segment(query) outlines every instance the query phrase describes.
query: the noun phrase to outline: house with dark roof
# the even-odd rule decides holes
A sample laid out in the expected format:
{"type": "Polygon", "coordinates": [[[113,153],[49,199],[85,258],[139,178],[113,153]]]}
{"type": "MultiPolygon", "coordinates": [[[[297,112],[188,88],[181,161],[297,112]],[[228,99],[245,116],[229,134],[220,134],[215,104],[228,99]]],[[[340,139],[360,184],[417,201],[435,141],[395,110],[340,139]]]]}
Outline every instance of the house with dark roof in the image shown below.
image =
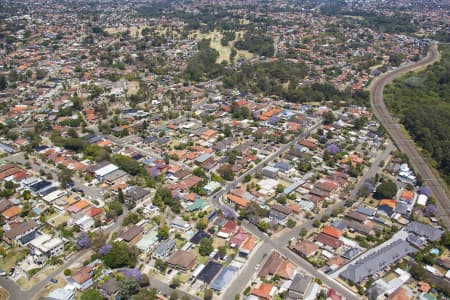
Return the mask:
{"type": "Polygon", "coordinates": [[[312,289],[313,278],[310,276],[305,274],[299,273],[297,273],[293,279],[288,289],[288,295],[290,299],[304,299],[308,297],[309,296],[312,289]]]}
{"type": "Polygon", "coordinates": [[[222,269],[222,265],[216,262],[212,261],[208,261],[206,265],[199,274],[198,273],[197,279],[207,284],[211,283],[212,281],[220,271],[222,269]]]}
{"type": "Polygon", "coordinates": [[[285,225],[291,212],[292,211],[288,208],[284,206],[277,203],[278,204],[273,204],[270,208],[269,215],[269,219],[276,222],[281,225],[285,225]]]}
{"type": "Polygon", "coordinates": [[[367,215],[362,214],[356,211],[349,211],[346,215],[345,217],[352,220],[362,223],[364,223],[367,219],[368,218],[367,215]]]}
{"type": "Polygon", "coordinates": [[[117,280],[114,278],[112,277],[102,284],[101,283],[98,287],[103,293],[103,294],[107,296],[107,298],[111,300],[116,298],[117,295],[119,290],[119,286],[117,280]]]}
{"type": "Polygon", "coordinates": [[[396,240],[388,245],[375,251],[369,255],[355,261],[339,274],[340,277],[354,283],[358,283],[369,277],[390,265],[395,263],[399,260],[404,258],[417,252],[416,248],[412,247],[409,243],[403,240],[396,240]]]}
{"type": "Polygon", "coordinates": [[[195,244],[199,244],[200,242],[203,238],[210,238],[211,236],[209,234],[202,230],[198,230],[190,240],[191,243],[195,244]]]}
{"type": "Polygon", "coordinates": [[[6,231],[3,235],[3,239],[8,245],[13,246],[17,244],[23,246],[32,240],[38,235],[37,232],[39,225],[35,220],[29,220],[22,223],[12,226],[10,230],[6,231]]]}
{"type": "Polygon", "coordinates": [[[132,245],[136,244],[142,237],[143,235],[143,227],[135,225],[120,235],[120,238],[124,241],[132,245]]]}
{"type": "Polygon", "coordinates": [[[258,274],[259,278],[266,278],[266,277],[275,275],[277,270],[282,262],[282,258],[279,252],[273,251],[263,266],[258,274]]]}
{"type": "Polygon", "coordinates": [[[149,191],[140,187],[136,186],[135,186],[128,189],[124,199],[126,204],[136,205],[136,204],[144,201],[150,193],[149,191]]]}
{"type": "Polygon", "coordinates": [[[428,240],[432,242],[439,240],[440,240],[443,233],[443,231],[430,225],[425,224],[414,221],[408,224],[405,228],[405,230],[411,233],[413,233],[419,236],[424,237],[428,240]]]}
{"type": "Polygon", "coordinates": [[[366,225],[355,221],[349,220],[345,219],[347,220],[343,220],[343,223],[349,228],[361,234],[366,235],[372,234],[374,230],[372,226],[366,225]]]}

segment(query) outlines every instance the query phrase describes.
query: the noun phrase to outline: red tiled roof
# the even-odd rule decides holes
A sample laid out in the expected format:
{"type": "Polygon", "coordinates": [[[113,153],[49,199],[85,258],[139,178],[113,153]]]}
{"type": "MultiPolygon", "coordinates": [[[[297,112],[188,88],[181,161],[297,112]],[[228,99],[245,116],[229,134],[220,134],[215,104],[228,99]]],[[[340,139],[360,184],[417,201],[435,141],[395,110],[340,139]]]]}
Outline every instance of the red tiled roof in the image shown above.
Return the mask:
{"type": "Polygon", "coordinates": [[[338,239],[342,236],[343,232],[340,230],[332,226],[325,226],[322,231],[322,233],[326,234],[330,236],[338,239]]]}

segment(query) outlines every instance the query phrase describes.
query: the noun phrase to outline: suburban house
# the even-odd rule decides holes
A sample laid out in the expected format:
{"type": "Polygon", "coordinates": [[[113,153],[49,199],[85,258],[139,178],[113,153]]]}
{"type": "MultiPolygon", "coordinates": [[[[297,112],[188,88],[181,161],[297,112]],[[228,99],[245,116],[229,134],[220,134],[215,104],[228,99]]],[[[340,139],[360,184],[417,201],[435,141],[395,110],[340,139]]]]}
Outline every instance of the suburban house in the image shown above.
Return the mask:
{"type": "Polygon", "coordinates": [[[64,243],[62,239],[58,237],[53,237],[47,234],[42,234],[34,239],[28,243],[28,246],[35,262],[38,263],[43,263],[47,259],[53,256],[61,255],[64,251],[64,243]]]}
{"type": "Polygon", "coordinates": [[[292,242],[291,248],[294,252],[301,256],[301,257],[308,258],[315,255],[319,248],[316,244],[311,241],[307,240],[302,240],[304,241],[297,241],[293,243],[292,242]]]}
{"type": "Polygon", "coordinates": [[[196,263],[196,256],[194,253],[182,250],[179,250],[174,253],[171,256],[167,261],[168,265],[172,267],[183,271],[187,271],[192,270],[196,263]]]}
{"type": "Polygon", "coordinates": [[[11,246],[18,245],[23,246],[36,237],[39,226],[37,222],[33,220],[30,220],[23,223],[17,224],[11,227],[11,229],[7,231],[3,234],[3,239],[5,243],[11,246]]]}
{"type": "Polygon", "coordinates": [[[272,221],[277,223],[281,225],[285,225],[291,212],[292,211],[288,208],[279,204],[273,204],[270,209],[269,214],[269,219],[272,221]]]}
{"type": "Polygon", "coordinates": [[[93,285],[93,280],[92,275],[93,277],[93,271],[92,267],[88,266],[86,266],[74,274],[72,275],[70,280],[73,285],[79,290],[83,290],[87,289],[93,285]]]}
{"type": "Polygon", "coordinates": [[[310,294],[312,289],[313,278],[307,275],[299,273],[297,273],[293,279],[288,289],[288,294],[289,298],[294,299],[303,299],[307,298],[310,294]]]}
{"type": "Polygon", "coordinates": [[[163,241],[162,241],[155,250],[152,255],[154,259],[165,259],[169,257],[176,246],[176,242],[173,240],[169,240],[171,239],[163,241]]]}
{"type": "Polygon", "coordinates": [[[107,298],[111,300],[116,299],[119,289],[119,286],[117,280],[114,278],[112,277],[107,280],[107,281],[97,287],[103,292],[103,294],[107,296],[107,298]]]}
{"type": "Polygon", "coordinates": [[[135,187],[131,187],[128,189],[124,199],[126,204],[129,205],[135,205],[142,202],[149,196],[150,192],[147,190],[140,187],[134,186],[135,187]]]}

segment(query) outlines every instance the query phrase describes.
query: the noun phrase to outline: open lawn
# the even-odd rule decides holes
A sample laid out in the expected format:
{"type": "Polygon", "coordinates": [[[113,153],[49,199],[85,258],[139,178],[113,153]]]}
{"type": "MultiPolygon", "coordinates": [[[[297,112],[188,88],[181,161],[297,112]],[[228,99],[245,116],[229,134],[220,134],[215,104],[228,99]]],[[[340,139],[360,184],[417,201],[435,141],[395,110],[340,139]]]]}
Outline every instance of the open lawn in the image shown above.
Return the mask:
{"type": "Polygon", "coordinates": [[[200,247],[195,247],[192,251],[195,255],[197,258],[198,263],[201,264],[206,264],[208,260],[208,257],[206,256],[201,256],[198,251],[198,248],[200,247]]]}
{"type": "Polygon", "coordinates": [[[130,81],[132,82],[128,82],[127,95],[128,96],[133,95],[137,93],[139,89],[139,82],[137,81],[130,81]]]}
{"type": "MultiPolygon", "coordinates": [[[[229,57],[230,59],[230,54],[236,40],[229,42],[227,46],[224,46],[220,43],[223,36],[221,32],[215,31],[207,33],[201,33],[197,31],[190,36],[198,40],[207,39],[211,39],[211,47],[219,52],[219,57],[216,62],[220,63],[223,61],[230,62],[229,57]]],[[[240,58],[247,60],[252,58],[253,54],[247,51],[241,50],[237,50],[236,60],[240,58]]],[[[240,31],[241,32],[236,32],[236,37],[238,38],[243,36],[244,32],[240,31]]]]}
{"type": "Polygon", "coordinates": [[[138,34],[140,39],[141,35],[141,29],[135,26],[133,26],[128,28],[124,27],[119,27],[115,28],[115,27],[106,28],[105,31],[106,32],[109,34],[115,34],[124,32],[128,29],[130,31],[130,35],[134,37],[136,37],[136,34],[138,34]]]}
{"type": "Polygon", "coordinates": [[[56,227],[59,225],[69,221],[71,217],[68,214],[64,213],[55,217],[55,218],[50,219],[49,218],[47,222],[53,226],[56,227]]]}

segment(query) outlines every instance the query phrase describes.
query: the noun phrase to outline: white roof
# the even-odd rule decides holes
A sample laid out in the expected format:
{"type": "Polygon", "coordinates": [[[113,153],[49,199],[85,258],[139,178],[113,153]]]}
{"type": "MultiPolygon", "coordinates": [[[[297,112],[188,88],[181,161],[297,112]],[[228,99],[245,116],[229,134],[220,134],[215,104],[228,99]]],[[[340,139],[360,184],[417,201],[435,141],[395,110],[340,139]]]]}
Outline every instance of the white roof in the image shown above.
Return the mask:
{"type": "Polygon", "coordinates": [[[101,177],[103,177],[110,173],[119,169],[118,167],[112,164],[109,164],[105,166],[96,171],[95,170],[95,175],[101,177]]]}
{"type": "Polygon", "coordinates": [[[204,268],[206,266],[203,264],[199,264],[195,270],[193,271],[192,276],[193,277],[197,277],[204,268]]]}
{"type": "Polygon", "coordinates": [[[43,197],[43,200],[50,203],[59,198],[67,194],[67,192],[62,190],[57,190],[43,197]]]}
{"type": "Polygon", "coordinates": [[[428,197],[426,195],[422,194],[421,193],[418,197],[417,204],[424,206],[426,205],[428,197]]]}
{"type": "Polygon", "coordinates": [[[209,190],[212,191],[216,190],[216,189],[221,187],[221,184],[220,183],[215,181],[212,181],[210,182],[205,186],[204,187],[205,190],[209,190]]]}
{"type": "Polygon", "coordinates": [[[42,234],[31,241],[30,244],[31,245],[41,251],[46,252],[50,250],[63,243],[62,239],[61,239],[57,237],[53,237],[47,234],[42,234]]]}

